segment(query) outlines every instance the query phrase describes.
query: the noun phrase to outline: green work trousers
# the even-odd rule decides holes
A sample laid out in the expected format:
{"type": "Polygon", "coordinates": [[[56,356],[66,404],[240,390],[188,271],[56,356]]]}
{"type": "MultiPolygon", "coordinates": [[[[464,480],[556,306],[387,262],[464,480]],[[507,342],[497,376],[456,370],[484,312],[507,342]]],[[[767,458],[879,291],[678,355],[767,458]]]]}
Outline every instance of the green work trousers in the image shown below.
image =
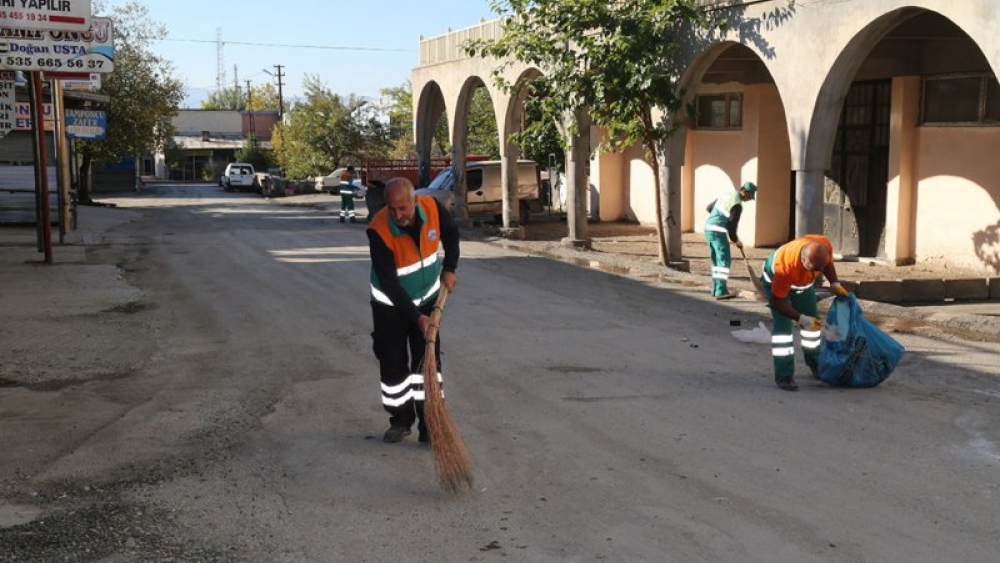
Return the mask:
{"type": "Polygon", "coordinates": [[[731,261],[732,263],[730,244],[727,233],[716,231],[706,230],[705,235],[709,248],[711,261],[712,285],[712,295],[716,297],[723,296],[728,294],[728,281],[730,273],[731,261]]]}
{"type": "MultiPolygon", "coordinates": [[[[769,305],[772,318],[772,355],[776,382],[793,378],[795,369],[793,328],[797,325],[795,321],[779,312],[773,305],[769,305]]],[[[800,329],[800,336],[802,351],[807,365],[813,373],[817,373],[822,331],[812,331],[800,329]]],[[[792,307],[800,313],[818,318],[817,297],[814,288],[792,290],[787,298],[792,307]]],[[[771,301],[771,285],[765,275],[761,280],[769,304],[771,301]]]]}

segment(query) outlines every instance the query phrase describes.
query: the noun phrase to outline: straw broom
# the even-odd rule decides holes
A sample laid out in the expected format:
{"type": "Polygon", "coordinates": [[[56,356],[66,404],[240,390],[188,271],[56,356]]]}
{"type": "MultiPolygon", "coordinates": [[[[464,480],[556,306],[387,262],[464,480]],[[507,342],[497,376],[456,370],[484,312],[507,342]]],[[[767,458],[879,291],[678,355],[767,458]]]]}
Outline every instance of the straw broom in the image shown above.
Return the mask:
{"type": "Polygon", "coordinates": [[[739,248],[747,269],[749,277],[756,290],[756,296],[759,301],[767,301],[767,297],[759,278],[756,274],[752,266],[751,266],[743,249],[739,248]]]}
{"type": "Polygon", "coordinates": [[[473,480],[471,460],[457,427],[448,410],[437,378],[436,341],[442,313],[449,291],[443,286],[440,291],[431,316],[431,326],[428,332],[423,363],[423,370],[425,393],[424,413],[430,437],[434,460],[441,486],[448,491],[457,492],[463,484],[471,489],[473,480]]]}

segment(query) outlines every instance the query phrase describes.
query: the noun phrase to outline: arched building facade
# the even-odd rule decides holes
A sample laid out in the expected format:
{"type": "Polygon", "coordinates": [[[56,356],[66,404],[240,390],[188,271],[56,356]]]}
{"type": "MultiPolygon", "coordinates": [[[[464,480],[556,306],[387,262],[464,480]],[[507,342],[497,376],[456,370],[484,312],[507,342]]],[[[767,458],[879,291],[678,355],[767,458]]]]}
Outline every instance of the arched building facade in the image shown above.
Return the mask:
{"type": "MultiPolygon", "coordinates": [[[[698,114],[672,117],[683,125],[669,143],[661,173],[661,193],[667,194],[669,217],[687,231],[701,231],[708,201],[747,180],[759,185],[758,199],[745,210],[740,237],[755,246],[775,246],[801,233],[824,232],[841,255],[878,258],[897,265],[934,260],[1000,274],[1000,159],[995,157],[1000,147],[1000,37],[993,31],[1000,22],[1000,5],[990,0],[848,0],[840,2],[775,0],[731,6],[728,2],[705,2],[706,9],[724,10],[731,24],[727,33],[688,47],[681,82],[698,114]]],[[[428,146],[426,137],[439,115],[446,114],[456,163],[464,159],[465,112],[474,87],[487,87],[493,103],[502,140],[517,128],[524,102],[497,89],[490,75],[495,62],[467,57],[460,47],[470,37],[496,37],[501,28],[497,20],[421,42],[421,62],[412,74],[418,150],[428,146]]],[[[579,161],[567,171],[578,186],[576,208],[603,221],[626,220],[653,223],[656,218],[654,173],[639,147],[615,153],[594,154],[598,130],[577,138],[579,161]]],[[[516,160],[517,147],[501,142],[502,158],[516,160]]],[[[511,78],[545,69],[510,68],[511,78]]]]}

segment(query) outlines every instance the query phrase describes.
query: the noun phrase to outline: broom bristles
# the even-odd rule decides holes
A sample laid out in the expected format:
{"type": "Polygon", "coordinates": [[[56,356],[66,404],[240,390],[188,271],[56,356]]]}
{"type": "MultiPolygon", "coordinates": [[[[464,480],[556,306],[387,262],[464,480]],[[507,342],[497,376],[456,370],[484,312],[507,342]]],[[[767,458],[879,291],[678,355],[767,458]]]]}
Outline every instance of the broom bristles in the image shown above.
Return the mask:
{"type": "Polygon", "coordinates": [[[742,247],[740,250],[748,272],[749,277],[756,291],[754,296],[760,301],[767,301],[767,296],[761,283],[759,278],[756,274],[747,257],[742,247]]]}
{"type": "Polygon", "coordinates": [[[438,374],[435,343],[437,330],[444,303],[447,297],[447,290],[442,288],[432,316],[432,323],[435,328],[427,343],[423,360],[424,390],[425,388],[424,414],[431,441],[431,446],[440,484],[445,490],[456,492],[464,486],[471,488],[473,483],[472,464],[464,443],[456,425],[448,410],[437,378],[438,374]]]}

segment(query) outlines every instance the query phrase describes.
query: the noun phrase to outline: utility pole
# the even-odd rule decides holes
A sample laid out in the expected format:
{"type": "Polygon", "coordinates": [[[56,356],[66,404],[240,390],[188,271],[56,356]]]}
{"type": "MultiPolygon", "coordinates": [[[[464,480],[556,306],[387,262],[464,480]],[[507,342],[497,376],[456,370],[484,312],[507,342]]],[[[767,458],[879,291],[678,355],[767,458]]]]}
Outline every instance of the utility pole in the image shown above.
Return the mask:
{"type": "Polygon", "coordinates": [[[279,122],[283,122],[283,115],[284,111],[283,106],[283,96],[282,92],[283,82],[282,80],[283,76],[282,70],[283,66],[281,65],[274,65],[276,72],[276,76],[278,89],[279,107],[279,122]]]}
{"type": "Polygon", "coordinates": [[[283,96],[282,92],[283,82],[282,65],[274,65],[277,73],[273,73],[266,69],[262,69],[263,72],[271,76],[277,80],[279,111],[279,122],[283,122],[283,96]]]}
{"type": "Polygon", "coordinates": [[[252,110],[252,93],[250,80],[246,80],[247,94],[247,103],[246,108],[249,115],[249,119],[250,133],[251,139],[256,139],[256,134],[253,111],[252,110]]]}

